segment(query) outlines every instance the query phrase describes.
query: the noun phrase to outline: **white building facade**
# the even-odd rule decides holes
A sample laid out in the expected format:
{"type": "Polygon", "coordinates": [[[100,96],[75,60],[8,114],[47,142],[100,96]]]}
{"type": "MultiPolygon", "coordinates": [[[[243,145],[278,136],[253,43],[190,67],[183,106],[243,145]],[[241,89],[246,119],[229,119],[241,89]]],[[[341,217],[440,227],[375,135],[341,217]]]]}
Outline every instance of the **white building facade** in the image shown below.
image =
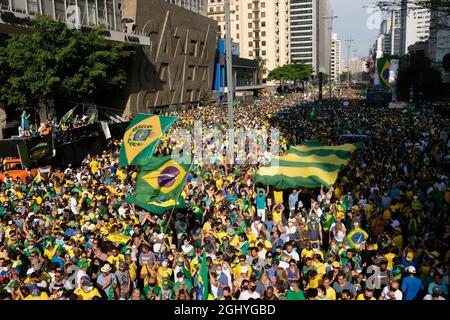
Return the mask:
{"type": "Polygon", "coordinates": [[[320,72],[329,74],[329,66],[331,51],[331,35],[330,20],[325,17],[331,17],[331,8],[329,0],[290,0],[290,39],[291,63],[301,62],[312,66],[316,75],[320,72]]]}
{"type": "Polygon", "coordinates": [[[332,33],[331,50],[331,77],[333,81],[338,82],[339,82],[339,78],[341,73],[341,42],[338,38],[336,33],[332,33]]]}
{"type": "MultiPolygon", "coordinates": [[[[239,44],[241,58],[255,59],[260,58],[265,60],[265,65],[266,71],[263,75],[264,79],[269,72],[279,66],[289,63],[290,59],[289,42],[289,0],[230,0],[231,31],[232,41],[239,44]]],[[[218,22],[219,30],[218,38],[225,38],[226,34],[225,12],[224,7],[224,0],[208,0],[207,16],[218,22]]]]}

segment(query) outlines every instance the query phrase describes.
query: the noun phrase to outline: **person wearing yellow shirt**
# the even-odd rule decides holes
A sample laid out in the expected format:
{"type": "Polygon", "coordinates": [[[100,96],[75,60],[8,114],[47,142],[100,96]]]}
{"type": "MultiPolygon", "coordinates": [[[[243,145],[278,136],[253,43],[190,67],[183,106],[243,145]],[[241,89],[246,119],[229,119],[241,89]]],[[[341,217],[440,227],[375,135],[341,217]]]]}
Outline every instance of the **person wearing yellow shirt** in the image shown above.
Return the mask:
{"type": "Polygon", "coordinates": [[[107,262],[112,266],[116,268],[116,271],[119,267],[119,263],[125,261],[125,257],[121,252],[120,254],[117,248],[113,248],[111,251],[111,255],[107,258],[107,262]]]}
{"type": "Polygon", "coordinates": [[[140,275],[140,279],[142,279],[144,283],[144,286],[147,286],[149,282],[148,280],[151,278],[157,278],[157,273],[155,270],[156,266],[157,266],[152,259],[149,259],[146,264],[141,267],[140,275]]]}
{"type": "Polygon", "coordinates": [[[42,291],[42,292],[40,291],[38,286],[33,284],[29,286],[30,294],[23,299],[26,300],[50,300],[48,295],[46,292],[42,291]]]}
{"type": "Polygon", "coordinates": [[[376,299],[373,295],[373,291],[372,289],[368,289],[366,288],[363,293],[361,293],[357,296],[356,300],[376,300],[376,299]]]}
{"type": "Polygon", "coordinates": [[[165,279],[170,278],[173,272],[172,268],[168,267],[169,266],[169,262],[166,260],[164,260],[161,265],[157,270],[157,278],[158,286],[162,287],[162,283],[163,279],[165,279]]]}
{"type": "Polygon", "coordinates": [[[272,219],[275,225],[279,224],[282,220],[283,211],[285,210],[285,207],[280,203],[276,204],[275,205],[272,209],[272,219]]]}
{"type": "Polygon", "coordinates": [[[326,291],[326,296],[327,300],[336,300],[336,291],[330,286],[331,284],[331,280],[328,276],[324,276],[322,279],[322,284],[326,291]]]}
{"type": "Polygon", "coordinates": [[[88,279],[84,279],[81,284],[80,288],[75,289],[74,294],[78,296],[78,300],[93,300],[95,296],[96,297],[101,298],[101,296],[97,288],[94,288],[92,284],[88,279]]]}
{"type": "Polygon", "coordinates": [[[99,170],[99,162],[95,159],[93,159],[90,163],[89,165],[91,169],[92,174],[95,175],[99,170]]]}

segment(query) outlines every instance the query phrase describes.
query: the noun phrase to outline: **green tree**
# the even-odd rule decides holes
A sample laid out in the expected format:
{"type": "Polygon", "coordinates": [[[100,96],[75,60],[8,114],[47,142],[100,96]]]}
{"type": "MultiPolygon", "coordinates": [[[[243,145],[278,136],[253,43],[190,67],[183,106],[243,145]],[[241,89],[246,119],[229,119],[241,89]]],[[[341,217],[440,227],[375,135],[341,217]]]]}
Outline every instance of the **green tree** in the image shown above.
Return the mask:
{"type": "Polygon", "coordinates": [[[31,34],[13,34],[0,49],[0,82],[4,85],[0,86],[0,102],[18,109],[32,109],[37,110],[40,105],[48,106],[49,99],[57,99],[95,102],[100,97],[120,89],[126,84],[127,74],[123,67],[126,60],[133,52],[129,47],[118,43],[107,43],[101,28],[84,31],[69,28],[61,21],[51,19],[47,17],[38,16],[33,21],[33,30],[31,34]]]}
{"type": "Polygon", "coordinates": [[[299,63],[300,64],[287,64],[276,68],[271,71],[268,76],[268,80],[272,81],[273,80],[280,81],[280,85],[285,81],[306,81],[310,80],[312,73],[312,68],[308,65],[303,64],[299,63]]]}

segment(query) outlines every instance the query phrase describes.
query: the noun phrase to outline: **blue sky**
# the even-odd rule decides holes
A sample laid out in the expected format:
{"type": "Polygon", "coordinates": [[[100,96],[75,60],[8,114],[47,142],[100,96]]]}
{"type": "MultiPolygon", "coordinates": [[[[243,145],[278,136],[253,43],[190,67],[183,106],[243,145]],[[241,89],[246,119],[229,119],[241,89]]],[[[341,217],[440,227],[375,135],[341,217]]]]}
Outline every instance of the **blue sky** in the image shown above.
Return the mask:
{"type": "Polygon", "coordinates": [[[342,46],[341,60],[347,60],[347,44],[344,40],[349,38],[351,36],[354,40],[352,43],[352,48],[350,54],[351,57],[355,55],[354,50],[359,50],[356,54],[358,56],[366,56],[369,54],[369,50],[376,38],[379,32],[380,14],[370,9],[364,7],[376,3],[376,0],[329,0],[333,9],[333,14],[339,18],[333,20],[333,32],[337,33],[342,46]]]}

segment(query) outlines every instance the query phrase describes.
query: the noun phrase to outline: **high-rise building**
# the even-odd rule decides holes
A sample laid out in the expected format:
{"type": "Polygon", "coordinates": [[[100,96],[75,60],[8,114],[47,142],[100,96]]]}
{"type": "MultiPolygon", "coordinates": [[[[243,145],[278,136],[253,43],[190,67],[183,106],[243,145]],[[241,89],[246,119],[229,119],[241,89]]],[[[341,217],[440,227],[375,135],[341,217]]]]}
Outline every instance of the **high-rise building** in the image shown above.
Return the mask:
{"type": "Polygon", "coordinates": [[[331,16],[331,7],[328,0],[290,0],[290,36],[291,58],[291,62],[302,62],[312,66],[316,74],[320,72],[329,73],[329,66],[331,47],[331,36],[330,19],[326,18],[331,16]]]}
{"type": "Polygon", "coordinates": [[[392,11],[392,20],[391,43],[391,50],[390,54],[393,55],[402,55],[405,53],[404,50],[404,44],[402,43],[403,35],[402,35],[405,31],[402,27],[402,19],[401,10],[396,10],[392,11]]]}
{"type": "Polygon", "coordinates": [[[410,12],[407,18],[406,31],[406,42],[405,47],[407,52],[409,46],[418,42],[423,42],[427,41],[430,35],[430,22],[431,14],[430,10],[424,9],[418,9],[410,12]]]}
{"type": "Polygon", "coordinates": [[[337,34],[336,33],[332,33],[331,50],[331,78],[335,81],[339,81],[339,77],[341,73],[341,41],[337,38],[337,34]]]}
{"type": "MultiPolygon", "coordinates": [[[[251,59],[262,58],[265,62],[266,71],[262,77],[266,77],[268,72],[279,66],[289,63],[290,59],[289,42],[289,0],[230,0],[230,9],[231,29],[232,42],[239,44],[240,52],[240,57],[251,59]]],[[[208,6],[207,15],[218,22],[218,38],[225,38],[226,34],[225,12],[224,7],[224,0],[208,0],[208,6]]]]}
{"type": "Polygon", "coordinates": [[[450,83],[450,71],[445,69],[444,65],[444,61],[448,61],[450,58],[450,17],[447,13],[444,7],[437,8],[439,9],[431,11],[431,21],[429,41],[428,48],[428,52],[429,58],[433,64],[441,73],[442,79],[444,83],[450,83]]]}
{"type": "Polygon", "coordinates": [[[207,12],[207,1],[209,0],[164,0],[167,2],[186,9],[202,15],[206,16],[207,12]]]}
{"type": "Polygon", "coordinates": [[[351,76],[352,81],[362,81],[363,76],[362,78],[363,72],[367,71],[366,63],[366,59],[364,58],[358,57],[354,57],[350,59],[349,64],[349,65],[351,76]]]}

